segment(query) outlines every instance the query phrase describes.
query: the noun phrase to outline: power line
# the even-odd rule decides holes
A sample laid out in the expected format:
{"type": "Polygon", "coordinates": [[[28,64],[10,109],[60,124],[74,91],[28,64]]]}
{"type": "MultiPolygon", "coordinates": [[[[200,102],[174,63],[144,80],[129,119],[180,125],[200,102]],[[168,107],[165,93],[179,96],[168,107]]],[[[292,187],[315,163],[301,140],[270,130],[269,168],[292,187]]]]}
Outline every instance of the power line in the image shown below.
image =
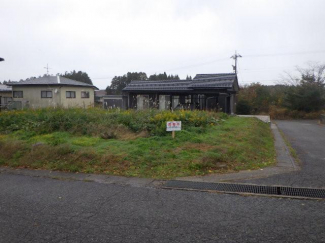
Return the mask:
{"type": "Polygon", "coordinates": [[[230,59],[228,58],[220,58],[222,59],[218,59],[207,62],[202,63],[198,64],[194,64],[186,66],[183,66],[175,68],[169,69],[162,71],[157,71],[154,73],[161,72],[167,72],[175,70],[177,70],[181,69],[194,67],[207,65],[210,64],[217,62],[228,60],[230,59]]]}
{"type": "Polygon", "coordinates": [[[312,54],[315,53],[325,53],[325,50],[317,50],[313,51],[297,52],[280,53],[270,54],[263,54],[249,55],[245,55],[245,57],[260,57],[275,56],[279,56],[296,55],[312,54]]]}
{"type": "MultiPolygon", "coordinates": [[[[325,53],[325,50],[317,50],[313,51],[297,52],[280,53],[270,54],[265,54],[247,55],[242,56],[244,57],[254,58],[263,57],[281,56],[296,55],[300,55],[317,53],[325,53]]],[[[164,70],[165,72],[183,69],[185,68],[196,67],[202,66],[218,62],[229,60],[228,58],[223,58],[219,59],[213,60],[212,61],[195,64],[191,65],[183,66],[166,70],[164,70]]],[[[160,72],[164,72],[162,71],[157,71],[160,72]]]]}
{"type": "Polygon", "coordinates": [[[246,83],[261,82],[269,82],[273,81],[271,82],[276,81],[280,81],[282,80],[278,80],[274,79],[275,80],[249,80],[247,82],[247,80],[239,83],[246,83]]]}
{"type": "MultiPolygon", "coordinates": [[[[325,53],[325,50],[314,50],[314,51],[294,52],[281,53],[267,54],[261,54],[249,55],[245,55],[242,57],[254,58],[265,57],[282,56],[299,55],[312,54],[316,54],[325,53]]],[[[221,59],[216,59],[208,62],[204,62],[190,65],[182,66],[165,70],[157,71],[153,73],[166,72],[173,71],[188,68],[204,66],[206,65],[229,60],[229,58],[219,58],[221,59]]],[[[101,77],[99,78],[92,78],[95,79],[110,79],[114,77],[101,77]]],[[[240,71],[246,71],[244,70],[246,69],[242,70],[240,71]]],[[[250,69],[253,70],[255,69],[250,69]]]]}
{"type": "Polygon", "coordinates": [[[229,58],[231,58],[235,60],[235,65],[232,65],[233,67],[234,72],[237,74],[237,60],[239,56],[241,58],[242,57],[239,53],[238,55],[236,50],[234,55],[229,58]]]}

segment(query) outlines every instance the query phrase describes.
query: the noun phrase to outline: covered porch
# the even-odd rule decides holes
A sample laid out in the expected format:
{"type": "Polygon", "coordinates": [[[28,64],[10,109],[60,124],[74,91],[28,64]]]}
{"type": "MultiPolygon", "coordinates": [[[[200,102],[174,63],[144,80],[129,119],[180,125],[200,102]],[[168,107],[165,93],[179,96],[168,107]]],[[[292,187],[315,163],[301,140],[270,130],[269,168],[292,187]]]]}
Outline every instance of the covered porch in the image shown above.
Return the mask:
{"type": "Polygon", "coordinates": [[[143,81],[132,81],[127,87],[123,89],[123,94],[127,99],[127,108],[140,110],[153,108],[161,110],[177,110],[181,109],[188,110],[197,110],[220,111],[230,114],[235,114],[236,110],[236,95],[238,88],[237,78],[236,74],[215,74],[209,77],[197,75],[193,80],[181,80],[143,81]]]}
{"type": "Polygon", "coordinates": [[[231,114],[235,113],[235,94],[223,93],[211,94],[207,93],[191,94],[183,94],[157,93],[128,93],[128,108],[141,110],[144,109],[153,109],[151,108],[162,110],[198,110],[219,111],[231,114]]]}

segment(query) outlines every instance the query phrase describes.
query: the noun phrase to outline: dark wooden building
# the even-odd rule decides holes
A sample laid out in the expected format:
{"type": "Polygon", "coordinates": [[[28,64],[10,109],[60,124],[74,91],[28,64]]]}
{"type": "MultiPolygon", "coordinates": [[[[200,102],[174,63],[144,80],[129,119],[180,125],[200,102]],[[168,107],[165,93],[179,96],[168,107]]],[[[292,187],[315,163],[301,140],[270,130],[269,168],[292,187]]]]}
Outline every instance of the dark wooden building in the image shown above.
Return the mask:
{"type": "Polygon", "coordinates": [[[234,73],[221,73],[219,74],[197,74],[193,80],[184,80],[138,81],[133,81],[123,89],[123,95],[125,98],[127,106],[126,108],[139,109],[156,108],[162,110],[192,109],[207,110],[219,110],[233,115],[236,111],[236,95],[239,89],[237,75],[234,73]]]}

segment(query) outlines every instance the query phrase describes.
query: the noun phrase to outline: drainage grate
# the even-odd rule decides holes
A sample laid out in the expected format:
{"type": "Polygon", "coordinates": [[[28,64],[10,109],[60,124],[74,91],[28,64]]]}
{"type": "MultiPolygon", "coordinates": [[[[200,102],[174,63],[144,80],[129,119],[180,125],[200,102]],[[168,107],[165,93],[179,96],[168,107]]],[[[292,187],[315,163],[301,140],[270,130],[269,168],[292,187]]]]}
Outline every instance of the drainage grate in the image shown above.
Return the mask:
{"type": "Polygon", "coordinates": [[[241,184],[219,183],[214,183],[196,182],[186,181],[170,180],[165,183],[163,187],[166,188],[184,189],[188,189],[206,191],[230,192],[237,193],[265,194],[268,195],[276,195],[294,197],[317,198],[325,198],[325,189],[303,188],[288,187],[278,186],[269,186],[257,185],[241,184]]]}

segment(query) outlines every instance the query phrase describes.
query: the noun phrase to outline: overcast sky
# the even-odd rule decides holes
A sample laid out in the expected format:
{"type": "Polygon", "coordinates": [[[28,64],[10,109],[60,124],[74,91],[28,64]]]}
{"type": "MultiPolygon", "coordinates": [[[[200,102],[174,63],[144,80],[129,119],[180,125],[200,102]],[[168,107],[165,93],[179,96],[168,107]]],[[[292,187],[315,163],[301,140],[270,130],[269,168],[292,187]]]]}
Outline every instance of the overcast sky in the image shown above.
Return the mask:
{"type": "Polygon", "coordinates": [[[182,78],[200,73],[232,72],[233,60],[229,58],[237,50],[243,57],[239,59],[238,72],[240,85],[258,81],[263,84],[274,84],[284,70],[293,71],[296,65],[302,66],[309,61],[324,63],[325,49],[325,0],[258,0],[254,1],[244,0],[122,0],[0,0],[0,27],[1,31],[0,46],[0,56],[6,59],[0,63],[0,81],[9,80],[15,81],[45,74],[47,63],[50,68],[50,75],[74,70],[87,72],[95,85],[99,88],[106,88],[110,83],[112,77],[122,75],[128,72],[146,72],[148,76],[155,73],[177,74],[182,78]]]}

